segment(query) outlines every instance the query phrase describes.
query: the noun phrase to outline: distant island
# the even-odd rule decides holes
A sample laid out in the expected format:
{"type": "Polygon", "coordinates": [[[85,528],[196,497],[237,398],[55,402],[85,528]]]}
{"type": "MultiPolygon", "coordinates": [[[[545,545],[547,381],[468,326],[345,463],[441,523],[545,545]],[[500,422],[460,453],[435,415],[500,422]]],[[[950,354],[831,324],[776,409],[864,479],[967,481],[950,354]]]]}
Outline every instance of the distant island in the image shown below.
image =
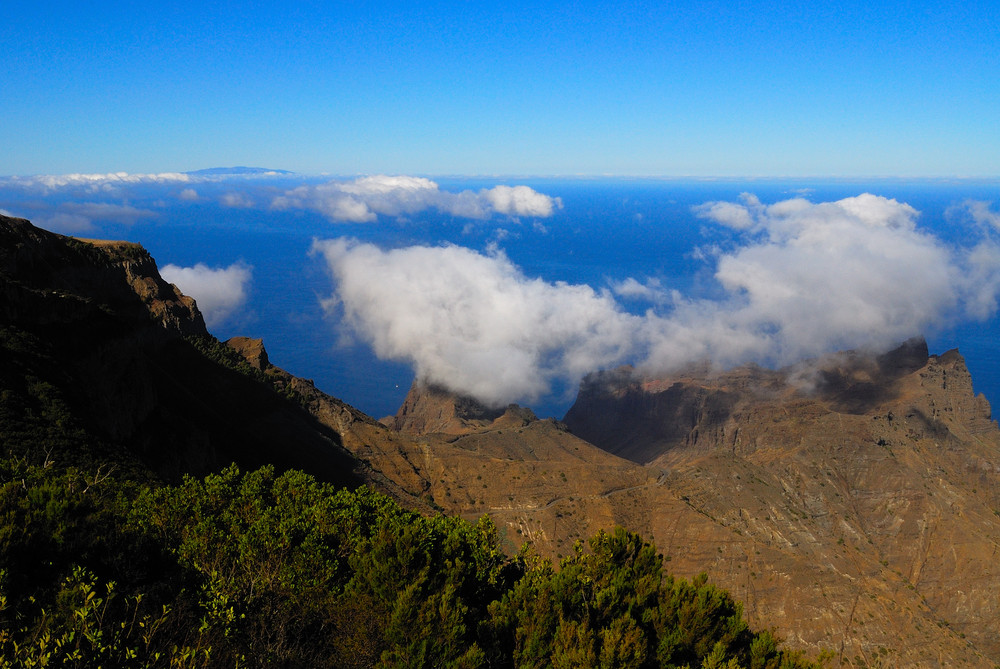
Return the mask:
{"type": "Polygon", "coordinates": [[[197,176],[245,175],[278,174],[293,174],[293,172],[286,170],[257,167],[235,166],[237,167],[215,167],[185,172],[185,174],[197,176]]]}

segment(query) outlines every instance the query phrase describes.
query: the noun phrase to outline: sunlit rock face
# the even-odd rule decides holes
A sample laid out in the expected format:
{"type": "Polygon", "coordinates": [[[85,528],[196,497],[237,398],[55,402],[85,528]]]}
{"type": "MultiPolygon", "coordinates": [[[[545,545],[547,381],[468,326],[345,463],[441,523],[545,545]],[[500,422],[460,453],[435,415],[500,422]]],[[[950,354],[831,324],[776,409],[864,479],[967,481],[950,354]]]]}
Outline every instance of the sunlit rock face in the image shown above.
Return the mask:
{"type": "Polygon", "coordinates": [[[490,426],[519,423],[526,424],[537,419],[531,410],[513,404],[503,408],[490,408],[472,398],[457,395],[440,387],[415,381],[395,416],[384,419],[383,422],[398,431],[419,435],[428,433],[463,434],[490,426]]]}
{"type": "Polygon", "coordinates": [[[985,398],[973,393],[970,374],[957,350],[933,357],[919,338],[881,356],[844,352],[775,372],[751,367],[712,375],[700,369],[666,378],[642,378],[627,370],[590,376],[565,421],[572,431],[610,451],[661,472],[665,486],[698,516],[680,514],[658,500],[649,502],[651,533],[680,573],[704,568],[745,602],[751,619],[769,618],[797,642],[842,653],[845,660],[882,658],[900,666],[989,665],[1000,651],[990,626],[1000,600],[1000,577],[992,558],[1000,530],[1000,488],[996,462],[1000,461],[1000,436],[985,398]]]}
{"type": "Polygon", "coordinates": [[[1000,579],[993,556],[1000,532],[1000,435],[984,397],[975,395],[962,357],[955,351],[929,356],[925,342],[917,338],[884,355],[844,352],[777,371],[748,366],[716,374],[706,365],[666,378],[641,377],[628,368],[589,376],[564,424],[548,420],[505,422],[510,410],[499,416],[441,389],[414,388],[395,418],[401,428],[376,439],[371,425],[344,442],[360,458],[439,511],[473,518],[488,512],[506,532],[513,546],[529,540],[537,551],[556,557],[570,553],[576,540],[620,523],[654,540],[675,574],[691,577],[703,571],[743,600],[751,622],[774,625],[791,646],[817,653],[824,649],[848,664],[876,663],[904,666],[995,666],[1000,650],[991,627],[1000,597],[1000,579]]]}

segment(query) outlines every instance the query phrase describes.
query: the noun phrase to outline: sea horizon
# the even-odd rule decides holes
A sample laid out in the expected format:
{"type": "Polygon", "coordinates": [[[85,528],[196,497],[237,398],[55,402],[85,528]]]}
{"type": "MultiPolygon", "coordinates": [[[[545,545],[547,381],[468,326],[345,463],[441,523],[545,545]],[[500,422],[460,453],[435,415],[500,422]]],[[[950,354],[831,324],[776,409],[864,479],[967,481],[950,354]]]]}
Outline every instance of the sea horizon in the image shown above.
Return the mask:
{"type": "MultiPolygon", "coordinates": [[[[143,244],[162,268],[245,268],[247,275],[244,298],[221,318],[210,319],[210,332],[223,340],[235,335],[262,338],[273,363],[377,418],[395,413],[414,378],[415,362],[406,355],[377,357],[366,334],[348,328],[329,301],[338,293],[329,268],[315,248],[317,240],[346,240],[383,249],[454,246],[485,257],[501,253],[525,280],[584,287],[611,295],[620,311],[639,317],[648,309],[671,309],[614,292],[625,282],[649,283],[693,301],[723,299],[711,253],[726,254],[746,243],[699,213],[698,207],[717,201],[739,205],[751,194],[765,206],[798,198],[816,205],[869,194],[914,208],[914,229],[953,249],[967,248],[985,234],[955,212],[969,202],[995,202],[1000,180],[976,177],[650,177],[628,176],[506,177],[455,176],[419,177],[434,184],[430,206],[397,199],[394,205],[377,205],[364,220],[338,220],[300,197],[297,206],[280,206],[281,199],[299,187],[315,194],[328,184],[350,184],[357,180],[292,174],[210,175],[185,179],[97,175],[87,178],[0,178],[0,209],[54,231],[83,237],[118,238],[143,244]],[[462,194],[467,199],[499,187],[523,187],[555,203],[549,213],[484,210],[471,214],[441,200],[462,194]]],[[[995,407],[1000,399],[1000,362],[994,346],[999,323],[995,311],[984,320],[946,316],[923,332],[932,354],[958,347],[967,360],[975,386],[995,407]]],[[[576,393],[575,377],[556,374],[548,380],[549,390],[518,401],[542,416],[562,417],[576,393]]]]}

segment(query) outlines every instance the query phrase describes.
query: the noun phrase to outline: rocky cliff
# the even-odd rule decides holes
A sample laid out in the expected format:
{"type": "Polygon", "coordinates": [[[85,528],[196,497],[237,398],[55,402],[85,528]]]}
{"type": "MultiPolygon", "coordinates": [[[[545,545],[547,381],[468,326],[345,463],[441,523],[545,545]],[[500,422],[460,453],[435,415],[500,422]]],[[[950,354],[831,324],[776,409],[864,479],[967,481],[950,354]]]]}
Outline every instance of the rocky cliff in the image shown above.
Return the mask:
{"type": "Polygon", "coordinates": [[[0,443],[18,454],[44,450],[50,457],[68,461],[110,458],[171,478],[210,471],[234,461],[247,468],[267,464],[305,468],[323,478],[349,483],[356,481],[353,459],[340,447],[338,434],[315,419],[281,389],[227,359],[226,348],[209,335],[195,302],[160,277],[154,261],[142,247],[132,243],[74,239],[37,229],[24,219],[0,218],[0,443]]]}
{"type": "Polygon", "coordinates": [[[461,435],[493,426],[511,425],[522,422],[527,423],[537,419],[531,410],[513,404],[504,409],[490,409],[473,398],[457,396],[443,388],[415,381],[395,416],[383,419],[383,423],[398,431],[421,435],[434,433],[461,435]]]}
{"type": "Polygon", "coordinates": [[[956,351],[929,357],[923,340],[915,340],[884,356],[845,353],[777,372],[748,367],[716,375],[683,374],[667,378],[641,377],[627,370],[589,378],[565,420],[572,430],[606,449],[663,473],[665,487],[701,518],[677,514],[674,500],[649,500],[651,533],[680,572],[707,568],[714,579],[745,601],[752,620],[769,619],[796,642],[835,651],[839,660],[900,666],[989,666],[1000,658],[995,622],[1000,602],[1000,573],[995,566],[1000,540],[1000,435],[985,398],[974,395],[965,362],[956,351]]]}
{"type": "Polygon", "coordinates": [[[971,379],[957,351],[931,357],[920,339],[882,356],[848,352],[780,371],[746,367],[714,375],[704,368],[669,377],[643,377],[628,369],[590,376],[563,424],[526,418],[514,426],[470,411],[470,400],[416,385],[392,424],[401,428],[392,448],[347,446],[356,454],[444,512],[472,517],[489,512],[506,531],[512,547],[530,539],[539,551],[555,556],[571,552],[575,540],[620,523],[655,540],[673,573],[691,577],[702,571],[743,600],[752,623],[772,625],[796,648],[833,653],[835,666],[994,666],[1000,658],[995,622],[1000,596],[1000,572],[995,567],[1000,541],[1000,435],[985,399],[972,393],[971,379]]]}

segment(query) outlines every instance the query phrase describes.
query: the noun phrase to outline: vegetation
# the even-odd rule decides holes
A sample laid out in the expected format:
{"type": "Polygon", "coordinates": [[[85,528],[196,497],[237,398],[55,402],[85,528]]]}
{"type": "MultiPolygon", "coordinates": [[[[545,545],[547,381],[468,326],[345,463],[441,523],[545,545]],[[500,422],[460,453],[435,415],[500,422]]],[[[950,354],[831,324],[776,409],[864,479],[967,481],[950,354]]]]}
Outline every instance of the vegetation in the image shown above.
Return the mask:
{"type": "Polygon", "coordinates": [[[211,336],[201,335],[189,335],[183,339],[207,359],[223,367],[237,372],[263,385],[272,389],[279,395],[289,401],[303,407],[307,406],[307,400],[299,393],[292,388],[288,380],[279,376],[269,374],[253,367],[234,349],[211,336]]]}
{"type": "Polygon", "coordinates": [[[525,551],[513,557],[503,554],[497,529],[487,517],[474,524],[455,518],[421,516],[366,488],[341,490],[294,470],[279,475],[270,467],[243,474],[235,466],[201,479],[187,477],[176,487],[122,480],[103,467],[89,472],[10,456],[0,462],[0,667],[77,666],[582,667],[806,667],[806,660],[780,650],[771,634],[748,629],[739,604],[700,577],[691,582],[665,575],[656,548],[623,529],[597,535],[556,566],[525,551]]]}

